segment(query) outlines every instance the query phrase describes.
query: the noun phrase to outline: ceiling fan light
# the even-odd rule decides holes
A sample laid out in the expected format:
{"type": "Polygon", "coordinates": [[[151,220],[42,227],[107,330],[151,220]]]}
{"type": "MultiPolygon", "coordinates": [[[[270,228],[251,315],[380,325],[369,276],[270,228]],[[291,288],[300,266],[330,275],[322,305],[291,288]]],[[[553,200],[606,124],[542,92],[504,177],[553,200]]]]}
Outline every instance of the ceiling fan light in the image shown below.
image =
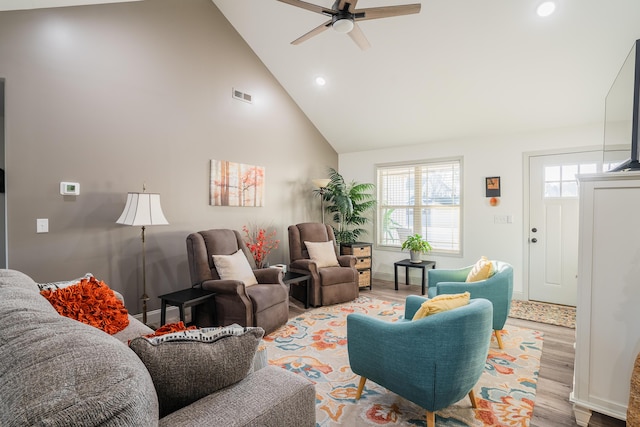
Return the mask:
{"type": "Polygon", "coordinates": [[[541,17],[546,17],[552,14],[555,10],[556,6],[554,2],[552,1],[546,1],[539,5],[537,9],[537,14],[541,17]]]}
{"type": "Polygon", "coordinates": [[[354,28],[354,24],[353,20],[346,18],[342,18],[344,19],[339,19],[335,21],[332,25],[332,27],[336,32],[343,33],[348,33],[354,28]]]}

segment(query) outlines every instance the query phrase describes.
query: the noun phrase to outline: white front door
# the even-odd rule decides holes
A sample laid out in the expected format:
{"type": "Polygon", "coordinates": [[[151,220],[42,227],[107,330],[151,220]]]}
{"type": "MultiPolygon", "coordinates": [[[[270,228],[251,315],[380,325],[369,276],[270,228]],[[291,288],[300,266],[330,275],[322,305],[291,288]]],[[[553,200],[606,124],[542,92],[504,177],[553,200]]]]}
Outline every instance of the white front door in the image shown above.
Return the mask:
{"type": "Polygon", "coordinates": [[[594,173],[602,171],[602,151],[534,156],[530,157],[530,175],[529,179],[530,215],[528,243],[529,247],[529,300],[540,301],[575,306],[577,293],[578,243],[578,184],[574,175],[581,173],[594,173]]]}

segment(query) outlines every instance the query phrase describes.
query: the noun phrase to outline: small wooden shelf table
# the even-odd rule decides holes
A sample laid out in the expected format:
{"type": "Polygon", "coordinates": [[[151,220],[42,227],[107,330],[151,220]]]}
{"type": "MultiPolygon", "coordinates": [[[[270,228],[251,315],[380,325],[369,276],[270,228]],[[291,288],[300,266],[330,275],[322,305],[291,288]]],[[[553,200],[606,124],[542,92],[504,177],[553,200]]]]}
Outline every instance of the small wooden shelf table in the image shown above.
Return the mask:
{"type": "Polygon", "coordinates": [[[426,269],[428,268],[435,269],[436,265],[435,261],[423,261],[419,263],[414,263],[409,260],[411,259],[405,259],[394,263],[394,274],[395,290],[398,290],[398,267],[405,267],[405,284],[409,286],[409,268],[418,268],[422,269],[422,279],[421,283],[422,287],[422,295],[425,295],[426,287],[426,269]]]}
{"type": "MultiPolygon", "coordinates": [[[[309,292],[311,275],[307,274],[300,273],[288,271],[283,275],[283,282],[288,285],[302,286],[304,281],[305,293],[305,301],[301,301],[305,303],[305,308],[309,308],[309,292]]],[[[296,297],[290,292],[294,298],[296,297]]]]}
{"type": "MultiPolygon", "coordinates": [[[[180,320],[184,322],[184,308],[191,307],[197,308],[196,306],[204,303],[210,300],[213,300],[215,296],[215,292],[206,290],[199,288],[189,288],[186,289],[158,296],[161,298],[161,326],[165,325],[166,317],[166,309],[167,305],[177,306],[179,309],[180,320]]],[[[192,311],[192,324],[194,321],[194,311],[192,311]]]]}

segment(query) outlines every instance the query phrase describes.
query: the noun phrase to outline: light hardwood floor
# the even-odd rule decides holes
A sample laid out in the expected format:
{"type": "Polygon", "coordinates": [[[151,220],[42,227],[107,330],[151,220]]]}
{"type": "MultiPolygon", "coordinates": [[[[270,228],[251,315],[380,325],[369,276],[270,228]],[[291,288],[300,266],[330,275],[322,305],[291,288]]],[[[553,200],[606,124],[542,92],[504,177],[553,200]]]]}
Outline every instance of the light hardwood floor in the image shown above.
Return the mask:
{"type": "MultiPolygon", "coordinates": [[[[523,320],[509,318],[506,324],[539,330],[544,333],[543,348],[534,409],[530,427],[552,427],[577,426],[569,398],[572,387],[574,356],[574,329],[523,320]]],[[[407,286],[400,283],[398,291],[394,291],[394,283],[374,279],[372,290],[365,289],[361,290],[360,294],[393,301],[404,302],[407,295],[414,294],[419,295],[421,290],[420,285],[413,285],[407,286]]],[[[620,427],[625,426],[625,422],[594,412],[588,427],[620,427]]],[[[296,301],[290,304],[290,318],[306,311],[303,306],[296,301]]]]}

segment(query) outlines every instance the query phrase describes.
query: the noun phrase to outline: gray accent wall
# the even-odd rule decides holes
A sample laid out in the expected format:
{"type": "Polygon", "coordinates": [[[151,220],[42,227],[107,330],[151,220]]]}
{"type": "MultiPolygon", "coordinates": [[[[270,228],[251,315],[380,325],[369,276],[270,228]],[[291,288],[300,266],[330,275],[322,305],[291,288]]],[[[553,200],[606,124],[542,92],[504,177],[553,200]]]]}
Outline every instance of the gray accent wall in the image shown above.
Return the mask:
{"type": "MultiPolygon", "coordinates": [[[[6,250],[7,246],[6,239],[6,197],[4,192],[0,192],[0,268],[6,268],[7,264],[6,259],[6,250]]],[[[4,80],[0,77],[0,167],[3,171],[5,168],[5,151],[4,136],[5,132],[4,119],[4,80]]]]}
{"type": "Polygon", "coordinates": [[[139,2],[0,13],[0,79],[5,79],[6,174],[7,179],[8,267],[26,272],[37,281],[52,281],[75,278],[89,271],[123,294],[130,312],[141,311],[141,228],[114,224],[124,207],[127,191],[141,191],[144,182],[148,191],[160,193],[163,210],[170,225],[146,227],[147,283],[151,310],[159,308],[158,295],[190,286],[185,239],[190,232],[212,228],[240,228],[245,224],[274,225],[282,244],[270,259],[271,263],[287,262],[288,252],[286,229],[289,224],[320,219],[320,200],[312,196],[311,178],[326,177],[328,167],[337,168],[338,156],[210,0],[148,0],[139,2]],[[208,205],[210,159],[227,160],[266,167],[265,207],[216,207],[208,205]],[[80,182],[80,196],[60,196],[60,181],[80,182]],[[232,87],[252,95],[253,104],[232,99],[232,87]],[[49,233],[36,233],[37,218],[49,219],[49,233]]]}

